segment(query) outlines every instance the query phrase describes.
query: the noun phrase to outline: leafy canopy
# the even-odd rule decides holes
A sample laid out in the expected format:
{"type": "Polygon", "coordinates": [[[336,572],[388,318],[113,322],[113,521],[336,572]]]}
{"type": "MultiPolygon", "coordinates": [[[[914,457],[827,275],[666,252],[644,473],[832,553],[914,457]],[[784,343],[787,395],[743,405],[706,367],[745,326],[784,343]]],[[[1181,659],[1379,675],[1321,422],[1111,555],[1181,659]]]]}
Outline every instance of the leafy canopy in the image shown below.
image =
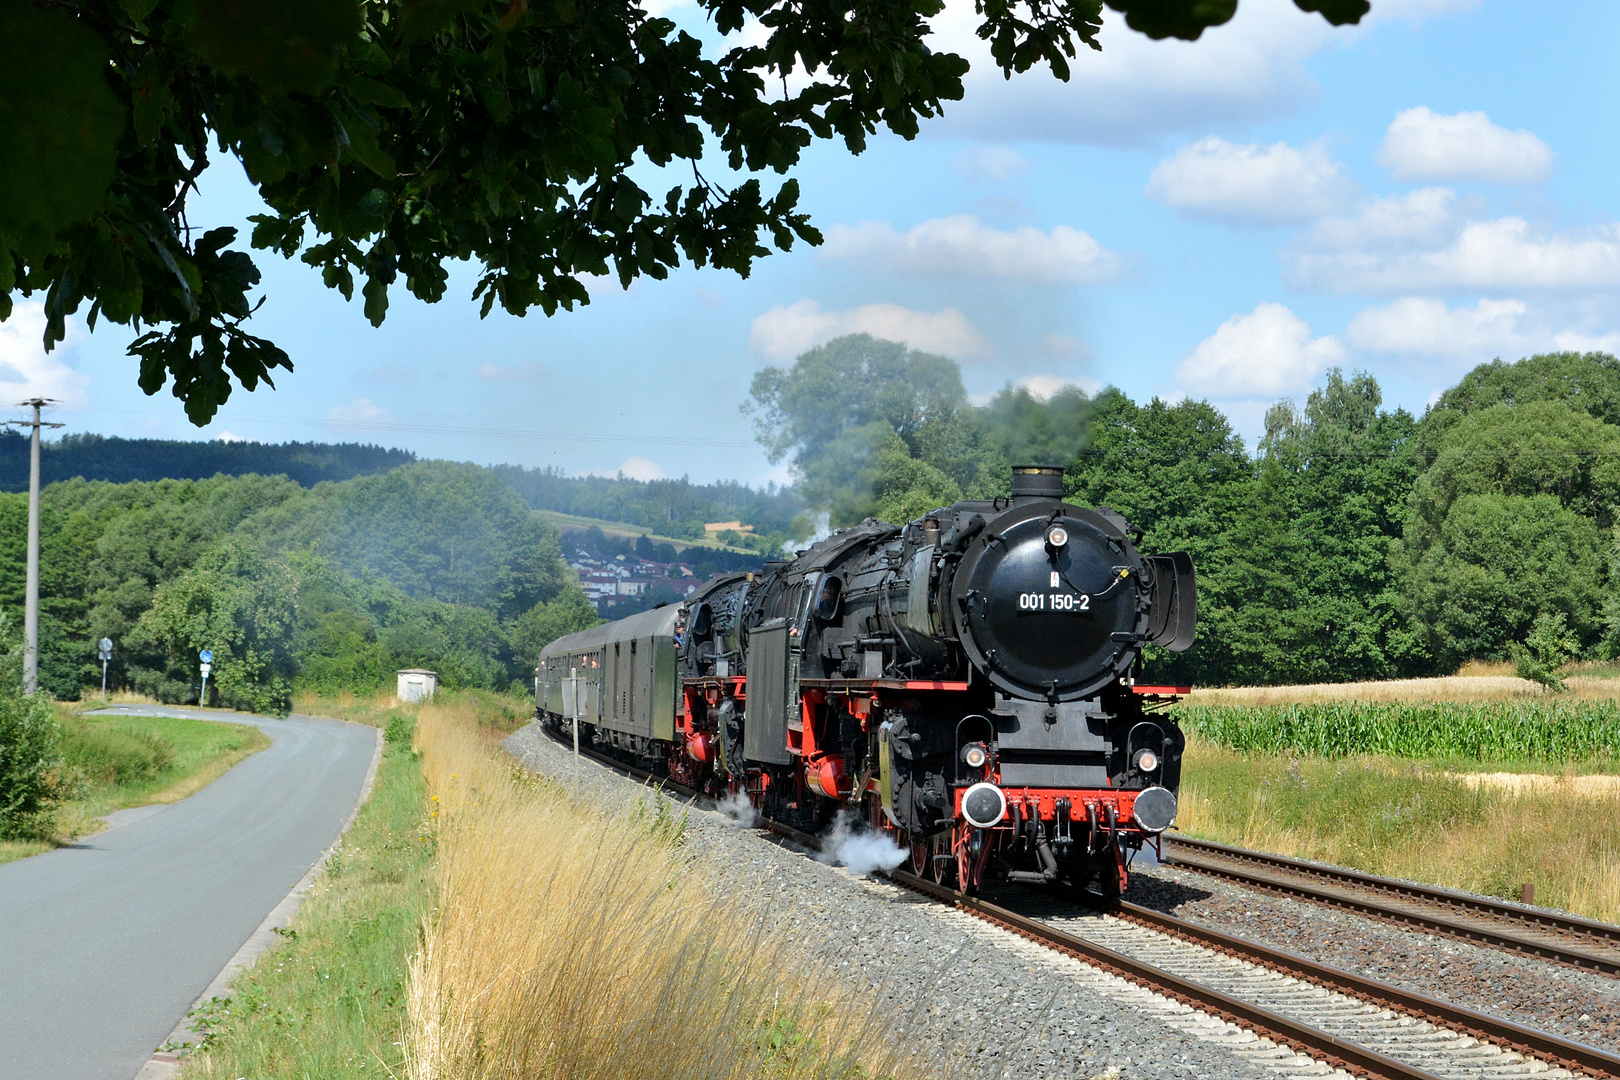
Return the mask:
{"type": "MultiPolygon", "coordinates": [[[[192,229],[186,203],[215,152],[237,158],[272,211],[256,218],[251,245],[300,258],[349,299],[358,285],[369,321],[382,323],[396,282],[427,303],[444,296],[449,258],[479,264],[474,298],[517,315],[589,302],[582,275],[661,278],[684,261],[748,273],[755,258],[821,237],[800,209],[795,179],[768,193],[753,172],[787,173],[814,140],[837,138],[857,154],[880,125],[908,139],[961,93],[967,60],[926,45],[943,0],[701,0],[705,16],[727,40],[713,56],[697,38],[631,0],[366,0],[0,0],[0,321],[9,316],[15,294],[45,293],[47,348],[64,338],[66,318],[88,302],[91,329],[101,317],[134,328],[140,387],[150,395],[169,383],[194,423],[205,424],[238,383],[250,391],[293,362],[279,346],[245,329],[261,274],[231,228],[192,229]],[[681,164],[692,172],[657,195],[631,178],[633,169],[681,164]],[[729,187],[704,176],[699,163],[718,162],[746,177],[729,187]],[[747,45],[737,32],[757,22],[764,39],[747,45]]],[[[1064,80],[1080,45],[1100,49],[1101,0],[978,0],[979,34],[1006,75],[1043,63],[1064,80]]],[[[1232,17],[1237,0],[1107,0],[1135,30],[1190,39],[1232,17]]],[[[1294,0],[1336,24],[1359,21],[1368,0],[1294,0]]]]}

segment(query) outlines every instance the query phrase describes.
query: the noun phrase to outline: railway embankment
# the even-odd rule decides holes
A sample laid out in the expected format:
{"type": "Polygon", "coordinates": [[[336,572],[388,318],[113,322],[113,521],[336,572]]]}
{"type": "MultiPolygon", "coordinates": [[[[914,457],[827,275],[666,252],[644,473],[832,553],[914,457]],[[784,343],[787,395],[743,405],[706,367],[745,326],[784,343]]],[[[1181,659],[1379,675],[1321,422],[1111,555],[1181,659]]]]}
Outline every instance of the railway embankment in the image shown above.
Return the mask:
{"type": "Polygon", "coordinates": [[[1231,1078],[1325,1071],[1321,1065],[1227,1023],[919,896],[880,878],[858,875],[744,827],[724,814],[681,804],[586,758],[576,763],[570,752],[532,724],[509,737],[503,746],[526,767],[570,790],[577,780],[581,800],[609,813],[638,800],[666,799],[669,815],[685,814],[684,848],[707,869],[708,883],[734,918],[786,939],[804,960],[804,976],[853,993],[892,1025],[890,1036],[922,1051],[928,1071],[951,1070],[963,1076],[1088,1077],[1116,1070],[1121,1076],[1231,1078]]]}

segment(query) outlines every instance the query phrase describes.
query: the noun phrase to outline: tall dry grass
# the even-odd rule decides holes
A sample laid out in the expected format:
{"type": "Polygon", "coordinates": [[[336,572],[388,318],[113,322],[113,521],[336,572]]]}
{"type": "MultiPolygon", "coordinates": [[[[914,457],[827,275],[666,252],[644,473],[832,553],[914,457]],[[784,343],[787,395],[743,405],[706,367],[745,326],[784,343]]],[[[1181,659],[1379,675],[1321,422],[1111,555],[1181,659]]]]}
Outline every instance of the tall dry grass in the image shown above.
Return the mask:
{"type": "Polygon", "coordinates": [[[1189,700],[1193,705],[1252,706],[1346,702],[1470,702],[1474,701],[1598,699],[1620,697],[1620,679],[1590,674],[1574,674],[1567,678],[1567,692],[1559,693],[1511,674],[1511,665],[1485,665],[1474,663],[1455,676],[1368,682],[1313,684],[1283,686],[1194,688],[1189,700]]]}
{"type": "Polygon", "coordinates": [[[914,1075],[876,1015],[842,994],[784,939],[766,930],[754,896],[718,895],[708,886],[726,875],[678,842],[683,823],[654,793],[611,817],[570,801],[563,789],[522,775],[490,748],[464,707],[425,704],[418,714],[417,743],[436,815],[439,903],[412,969],[405,1074],[413,1080],[482,1080],[565,1077],[574,1080],[670,1080],[674,1078],[805,1078],[914,1075]]]}

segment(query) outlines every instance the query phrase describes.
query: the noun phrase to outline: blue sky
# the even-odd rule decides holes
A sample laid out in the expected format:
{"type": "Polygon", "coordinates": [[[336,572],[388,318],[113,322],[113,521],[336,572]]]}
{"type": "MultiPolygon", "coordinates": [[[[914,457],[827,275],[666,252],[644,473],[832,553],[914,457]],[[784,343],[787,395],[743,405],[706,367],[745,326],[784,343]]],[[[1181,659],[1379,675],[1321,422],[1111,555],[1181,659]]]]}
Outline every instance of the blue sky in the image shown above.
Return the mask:
{"type": "MultiPolygon", "coordinates": [[[[1390,402],[1417,411],[1476,362],[1556,348],[1620,350],[1620,229],[1617,212],[1620,4],[1510,0],[1377,0],[1362,27],[1335,29],[1284,0],[1242,0],[1237,18],[1193,43],[1148,41],[1108,14],[1101,53],[1082,54],[1067,85],[1040,69],[1004,82],[972,37],[972,0],[953,0],[937,25],[939,43],[972,59],[967,96],[910,142],[884,135],[858,158],[831,144],[814,148],[796,174],[827,245],[766,258],[747,281],[725,272],[682,270],[663,282],[596,283],[591,306],[571,313],[479,319],[464,268],[440,305],[421,305],[396,288],[389,320],[377,330],[305,267],[259,252],[268,300],[253,323],[290,352],[297,368],[272,391],[236,392],[213,425],[193,429],[168,391],[147,399],[136,387],[126,328],[103,325],[44,356],[37,305],[22,304],[0,331],[0,393],[61,397],[65,430],[136,436],[373,441],[449,458],[637,475],[786,480],[761,454],[739,409],[754,371],[844,331],[865,330],[959,358],[970,393],[980,398],[1013,381],[1045,393],[1066,381],[1119,386],[1135,398],[1205,396],[1225,410],[1252,446],[1268,403],[1307,395],[1330,365],[1373,372],[1390,402]]],[[[237,223],[254,211],[254,193],[237,172],[214,168],[192,222],[237,223]]],[[[698,9],[686,0],[659,0],[663,12],[691,24],[698,9]]]]}

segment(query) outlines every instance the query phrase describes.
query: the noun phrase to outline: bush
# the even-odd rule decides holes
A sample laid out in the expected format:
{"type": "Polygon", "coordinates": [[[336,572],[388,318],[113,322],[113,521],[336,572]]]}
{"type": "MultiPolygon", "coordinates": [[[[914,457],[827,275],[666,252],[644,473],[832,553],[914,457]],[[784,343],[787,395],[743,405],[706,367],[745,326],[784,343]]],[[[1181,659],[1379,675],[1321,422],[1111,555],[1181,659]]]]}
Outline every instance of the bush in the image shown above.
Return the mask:
{"type": "Polygon", "coordinates": [[[1558,674],[1558,668],[1574,657],[1579,647],[1579,641],[1567,628],[1565,615],[1561,612],[1545,612],[1537,616],[1524,644],[1510,643],[1510,649],[1519,677],[1536,682],[1558,692],[1566,690],[1564,679],[1558,674]]]}
{"type": "Polygon", "coordinates": [[[384,730],[384,738],[387,743],[409,749],[415,730],[415,720],[410,716],[400,713],[395,713],[390,715],[384,730]]]}
{"type": "Polygon", "coordinates": [[[54,822],[52,813],[59,794],[61,729],[49,699],[42,695],[25,697],[13,691],[0,692],[0,837],[15,838],[47,836],[54,822]]]}

